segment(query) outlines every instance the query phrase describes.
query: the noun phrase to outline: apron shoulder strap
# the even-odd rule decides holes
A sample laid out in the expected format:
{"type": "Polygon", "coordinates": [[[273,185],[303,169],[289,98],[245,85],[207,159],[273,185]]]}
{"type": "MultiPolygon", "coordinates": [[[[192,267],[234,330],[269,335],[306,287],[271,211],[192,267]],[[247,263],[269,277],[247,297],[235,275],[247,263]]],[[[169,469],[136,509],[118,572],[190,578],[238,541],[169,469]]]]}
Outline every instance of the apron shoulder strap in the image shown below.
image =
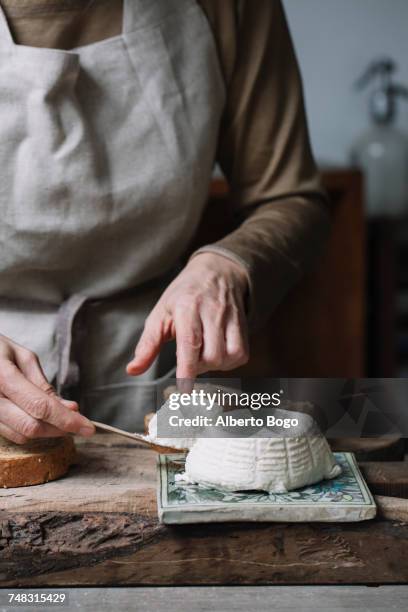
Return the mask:
{"type": "Polygon", "coordinates": [[[2,7],[0,6],[0,48],[9,48],[14,46],[14,41],[9,27],[8,22],[2,7]]]}
{"type": "Polygon", "coordinates": [[[193,6],[197,6],[196,0],[124,0],[123,21],[123,34],[132,32],[136,30],[157,26],[167,17],[173,13],[184,12],[193,6]]]}

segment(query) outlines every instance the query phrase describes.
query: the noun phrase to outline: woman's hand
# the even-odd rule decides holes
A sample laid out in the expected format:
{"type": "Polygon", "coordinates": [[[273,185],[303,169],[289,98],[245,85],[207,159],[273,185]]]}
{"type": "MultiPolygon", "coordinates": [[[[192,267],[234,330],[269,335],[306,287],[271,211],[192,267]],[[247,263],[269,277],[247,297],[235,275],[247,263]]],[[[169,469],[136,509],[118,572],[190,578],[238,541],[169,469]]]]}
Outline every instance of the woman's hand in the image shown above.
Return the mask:
{"type": "Polygon", "coordinates": [[[78,406],[75,402],[64,400],[57,396],[53,388],[46,379],[39,362],[38,358],[35,354],[4,336],[0,335],[0,435],[18,444],[22,444],[33,438],[54,437],[62,436],[68,433],[74,433],[85,436],[91,436],[95,430],[91,422],[83,416],[78,413],[78,406]]]}
{"type": "Polygon", "coordinates": [[[229,370],[248,362],[247,324],[244,309],[244,301],[248,286],[246,273],[240,265],[223,256],[211,253],[202,253],[193,257],[182,271],[165,291],[147,319],[133,359],[127,366],[127,372],[131,375],[138,375],[147,370],[158,354],[163,343],[176,337],[177,347],[177,379],[194,380],[197,375],[208,371],[219,370],[229,370]]]}

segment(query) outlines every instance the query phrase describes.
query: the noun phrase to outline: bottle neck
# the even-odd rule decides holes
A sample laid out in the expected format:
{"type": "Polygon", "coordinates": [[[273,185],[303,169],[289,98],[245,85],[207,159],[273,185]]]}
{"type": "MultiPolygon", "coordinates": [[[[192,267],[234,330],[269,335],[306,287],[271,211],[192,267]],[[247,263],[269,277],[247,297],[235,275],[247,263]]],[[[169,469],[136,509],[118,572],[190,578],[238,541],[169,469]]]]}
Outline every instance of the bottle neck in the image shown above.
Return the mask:
{"type": "Polygon", "coordinates": [[[382,88],[375,91],[370,98],[370,116],[375,124],[380,125],[391,126],[394,122],[396,115],[396,105],[394,97],[389,89],[384,89],[382,88]]]}

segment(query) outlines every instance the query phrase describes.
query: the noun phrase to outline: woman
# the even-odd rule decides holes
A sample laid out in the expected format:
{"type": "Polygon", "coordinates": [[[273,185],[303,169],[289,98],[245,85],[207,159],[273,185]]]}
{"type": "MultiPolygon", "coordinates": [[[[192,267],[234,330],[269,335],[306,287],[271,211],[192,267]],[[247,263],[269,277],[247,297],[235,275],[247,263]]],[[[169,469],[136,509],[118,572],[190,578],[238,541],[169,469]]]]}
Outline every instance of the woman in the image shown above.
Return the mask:
{"type": "Polygon", "coordinates": [[[229,370],[247,361],[247,327],[259,326],[317,253],[328,226],[328,213],[309,146],[299,75],[280,0],[35,0],[0,0],[0,113],[1,222],[0,227],[0,434],[19,444],[32,437],[55,436],[70,432],[91,436],[94,430],[87,416],[133,429],[141,427],[143,414],[151,409],[152,390],[158,378],[175,371],[172,338],[177,342],[177,379],[190,379],[209,370],[229,370]],[[223,239],[194,253],[182,271],[179,266],[203,213],[215,161],[219,163],[231,185],[239,227],[223,239]],[[61,399],[68,392],[80,400],[81,416],[76,402],[61,399]]]}

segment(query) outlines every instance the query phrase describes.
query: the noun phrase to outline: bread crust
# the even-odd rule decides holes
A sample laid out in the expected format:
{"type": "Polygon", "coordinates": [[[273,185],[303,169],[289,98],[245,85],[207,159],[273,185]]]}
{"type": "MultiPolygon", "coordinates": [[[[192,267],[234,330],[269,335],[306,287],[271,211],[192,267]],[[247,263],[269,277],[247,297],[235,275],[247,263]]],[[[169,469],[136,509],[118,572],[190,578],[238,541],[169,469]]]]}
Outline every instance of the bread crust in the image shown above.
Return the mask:
{"type": "Polygon", "coordinates": [[[27,486],[41,484],[61,477],[67,472],[71,464],[75,462],[76,456],[75,444],[72,437],[68,437],[49,439],[40,439],[32,441],[24,445],[17,445],[0,437],[0,487],[7,488],[27,486]]]}

